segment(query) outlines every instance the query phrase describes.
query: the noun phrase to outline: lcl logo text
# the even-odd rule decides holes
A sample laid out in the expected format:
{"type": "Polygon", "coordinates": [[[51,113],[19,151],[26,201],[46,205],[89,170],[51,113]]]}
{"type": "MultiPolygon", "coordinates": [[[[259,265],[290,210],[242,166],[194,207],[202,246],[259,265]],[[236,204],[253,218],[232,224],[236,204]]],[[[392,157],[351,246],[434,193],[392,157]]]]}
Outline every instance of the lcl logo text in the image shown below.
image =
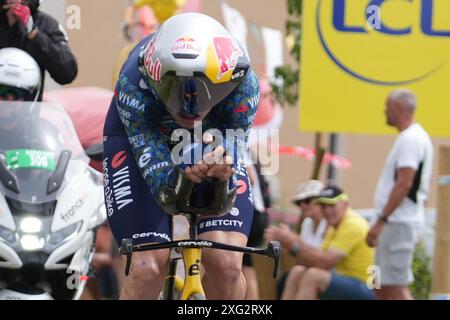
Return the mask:
{"type": "MultiPolygon", "coordinates": [[[[365,13],[367,20],[374,30],[378,32],[390,35],[407,35],[413,33],[413,28],[410,26],[405,26],[401,28],[394,28],[383,23],[381,13],[383,9],[383,5],[387,2],[393,0],[372,0],[368,2],[365,13]]],[[[420,30],[426,35],[436,37],[450,37],[450,30],[438,30],[433,27],[434,16],[438,10],[435,10],[435,0],[400,0],[407,5],[412,5],[416,2],[421,2],[420,18],[420,30]]],[[[355,33],[366,33],[369,31],[363,26],[351,26],[346,24],[346,0],[334,0],[333,5],[333,26],[337,31],[355,33]]]]}

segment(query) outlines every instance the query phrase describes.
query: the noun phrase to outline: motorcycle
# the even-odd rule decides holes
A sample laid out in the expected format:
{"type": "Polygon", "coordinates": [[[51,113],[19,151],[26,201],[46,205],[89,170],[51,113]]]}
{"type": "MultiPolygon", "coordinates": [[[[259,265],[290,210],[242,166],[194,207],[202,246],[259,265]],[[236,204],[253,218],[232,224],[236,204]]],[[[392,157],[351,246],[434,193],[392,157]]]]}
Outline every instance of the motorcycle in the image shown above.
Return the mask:
{"type": "Polygon", "coordinates": [[[0,300],[15,300],[80,299],[91,272],[91,264],[95,251],[95,243],[96,229],[106,221],[106,212],[103,201],[102,176],[89,166],[89,158],[79,141],[71,119],[60,105],[53,103],[19,102],[0,101],[0,300]]]}

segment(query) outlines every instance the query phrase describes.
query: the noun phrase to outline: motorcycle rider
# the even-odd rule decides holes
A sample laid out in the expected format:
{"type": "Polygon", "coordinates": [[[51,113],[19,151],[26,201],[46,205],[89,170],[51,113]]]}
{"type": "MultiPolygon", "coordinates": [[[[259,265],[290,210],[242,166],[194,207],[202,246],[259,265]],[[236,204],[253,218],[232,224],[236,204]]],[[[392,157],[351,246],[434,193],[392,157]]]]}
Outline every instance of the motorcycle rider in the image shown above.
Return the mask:
{"type": "MultiPolygon", "coordinates": [[[[52,261],[52,254],[60,254],[73,265],[77,266],[86,262],[91,242],[86,241],[96,226],[88,227],[86,223],[96,216],[99,224],[103,222],[95,209],[102,204],[98,182],[91,183],[89,179],[83,187],[90,188],[77,202],[77,210],[57,210],[56,202],[64,206],[67,200],[57,191],[66,188],[48,190],[50,178],[57,171],[61,152],[68,150],[75,159],[80,159],[78,152],[82,152],[82,148],[74,131],[58,130],[68,123],[68,116],[61,107],[38,101],[41,78],[40,69],[36,61],[26,52],[17,48],[2,48],[0,52],[0,158],[4,173],[9,171],[18,179],[17,190],[8,189],[3,175],[0,183],[2,190],[0,196],[3,206],[0,210],[7,215],[11,212],[11,218],[16,219],[14,235],[14,227],[7,227],[8,234],[13,234],[12,238],[0,239],[2,253],[14,250],[23,265],[12,268],[4,264],[0,270],[0,299],[71,299],[82,292],[82,287],[70,286],[72,279],[79,284],[82,280],[77,279],[72,269],[61,267],[46,269],[46,263],[52,261]],[[64,233],[64,228],[54,231],[50,228],[54,220],[72,218],[87,206],[93,208],[84,224],[89,229],[80,232],[85,238],[78,240],[74,239],[73,246],[68,250],[58,253],[58,246],[64,243],[64,235],[71,235],[64,233]],[[16,232],[24,232],[20,223],[26,216],[40,222],[39,241],[45,239],[42,249],[26,249],[18,239],[25,239],[16,232]],[[12,159],[10,155],[16,153],[25,154],[28,150],[54,161],[42,161],[32,164],[26,160],[22,162],[12,159]],[[37,197],[36,203],[30,204],[28,198],[37,197]],[[64,217],[56,213],[64,211],[64,217]],[[4,199],[11,199],[8,205],[4,199]]],[[[67,185],[71,177],[76,176],[78,169],[63,170],[67,185]]],[[[90,177],[97,177],[92,170],[90,177]]],[[[87,159],[83,161],[87,171],[87,159]]]]}
{"type": "Polygon", "coordinates": [[[31,132],[27,121],[31,115],[30,112],[39,112],[37,103],[33,108],[29,107],[30,102],[37,102],[40,93],[41,83],[41,76],[40,69],[37,63],[29,54],[22,50],[17,48],[4,48],[0,50],[0,104],[2,104],[0,110],[0,134],[2,143],[1,148],[5,150],[8,149],[9,144],[13,143],[15,148],[30,145],[32,141],[36,141],[35,145],[45,144],[45,137],[42,137],[43,133],[56,130],[55,126],[45,119],[40,117],[39,126],[32,126],[34,129],[39,128],[39,132],[31,132]],[[13,133],[16,139],[9,139],[13,133]]]}
{"type": "Polygon", "coordinates": [[[75,79],[78,69],[76,60],[68,45],[68,38],[63,28],[54,18],[47,14],[39,11],[39,6],[42,0],[0,0],[0,48],[13,47],[22,49],[31,55],[39,65],[41,73],[41,84],[39,91],[38,100],[41,101],[44,84],[45,71],[48,71],[52,78],[59,84],[66,84],[70,83],[75,79]]]}

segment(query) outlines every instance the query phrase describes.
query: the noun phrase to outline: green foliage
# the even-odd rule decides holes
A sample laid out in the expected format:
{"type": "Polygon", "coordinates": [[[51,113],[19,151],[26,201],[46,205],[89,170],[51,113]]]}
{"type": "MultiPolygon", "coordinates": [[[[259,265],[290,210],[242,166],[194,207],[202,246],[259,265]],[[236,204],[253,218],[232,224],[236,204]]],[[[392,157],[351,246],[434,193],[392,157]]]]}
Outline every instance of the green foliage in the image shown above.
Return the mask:
{"type": "Polygon", "coordinates": [[[287,0],[288,8],[288,12],[289,16],[286,22],[286,35],[289,36],[291,35],[294,36],[295,41],[290,53],[291,53],[298,62],[300,59],[301,32],[301,24],[302,4],[302,0],[287,0]]]}
{"type": "Polygon", "coordinates": [[[431,281],[432,277],[429,268],[431,259],[426,255],[424,246],[421,242],[417,247],[414,254],[413,265],[414,282],[409,286],[411,293],[415,299],[420,300],[425,300],[429,299],[430,292],[431,288],[431,281]]]}
{"type": "Polygon", "coordinates": [[[286,103],[290,105],[295,105],[298,100],[298,84],[299,72],[298,68],[294,70],[291,66],[287,65],[282,67],[277,67],[275,70],[275,81],[271,83],[272,89],[276,100],[282,104],[282,105],[286,103]]]}
{"type": "Polygon", "coordinates": [[[275,69],[275,79],[271,84],[275,98],[279,103],[284,104],[294,105],[298,102],[299,65],[301,50],[301,28],[302,0],[286,0],[289,16],[285,24],[286,30],[286,37],[292,37],[294,40],[290,53],[298,63],[294,67],[290,65],[286,65],[275,69]]]}

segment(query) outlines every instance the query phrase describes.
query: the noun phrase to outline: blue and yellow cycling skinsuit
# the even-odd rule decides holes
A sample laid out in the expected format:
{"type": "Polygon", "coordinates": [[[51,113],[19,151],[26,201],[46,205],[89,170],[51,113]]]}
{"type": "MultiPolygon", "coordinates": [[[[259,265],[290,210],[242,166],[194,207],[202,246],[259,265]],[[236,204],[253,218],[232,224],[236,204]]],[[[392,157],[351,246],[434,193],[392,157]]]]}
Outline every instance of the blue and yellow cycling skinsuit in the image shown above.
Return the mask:
{"type": "MultiPolygon", "coordinates": [[[[171,240],[170,218],[158,205],[155,198],[161,188],[165,186],[173,187],[177,178],[175,167],[171,157],[171,150],[179,141],[171,141],[172,131],[181,128],[174,120],[159,100],[139,69],[139,54],[141,49],[151,39],[152,34],[142,40],[130,54],[121,71],[113,99],[106,118],[104,130],[104,192],[108,219],[115,238],[119,243],[124,238],[132,238],[134,243],[159,242],[166,242],[171,240]]],[[[232,93],[212,109],[202,122],[202,132],[215,127],[225,134],[225,129],[242,129],[247,132],[252,126],[259,100],[259,89],[257,77],[252,71],[232,93]]],[[[225,216],[204,218],[199,221],[199,234],[211,231],[235,231],[248,235],[253,218],[253,201],[249,182],[244,164],[238,162],[235,167],[236,173],[237,198],[234,206],[225,216]]]]}

